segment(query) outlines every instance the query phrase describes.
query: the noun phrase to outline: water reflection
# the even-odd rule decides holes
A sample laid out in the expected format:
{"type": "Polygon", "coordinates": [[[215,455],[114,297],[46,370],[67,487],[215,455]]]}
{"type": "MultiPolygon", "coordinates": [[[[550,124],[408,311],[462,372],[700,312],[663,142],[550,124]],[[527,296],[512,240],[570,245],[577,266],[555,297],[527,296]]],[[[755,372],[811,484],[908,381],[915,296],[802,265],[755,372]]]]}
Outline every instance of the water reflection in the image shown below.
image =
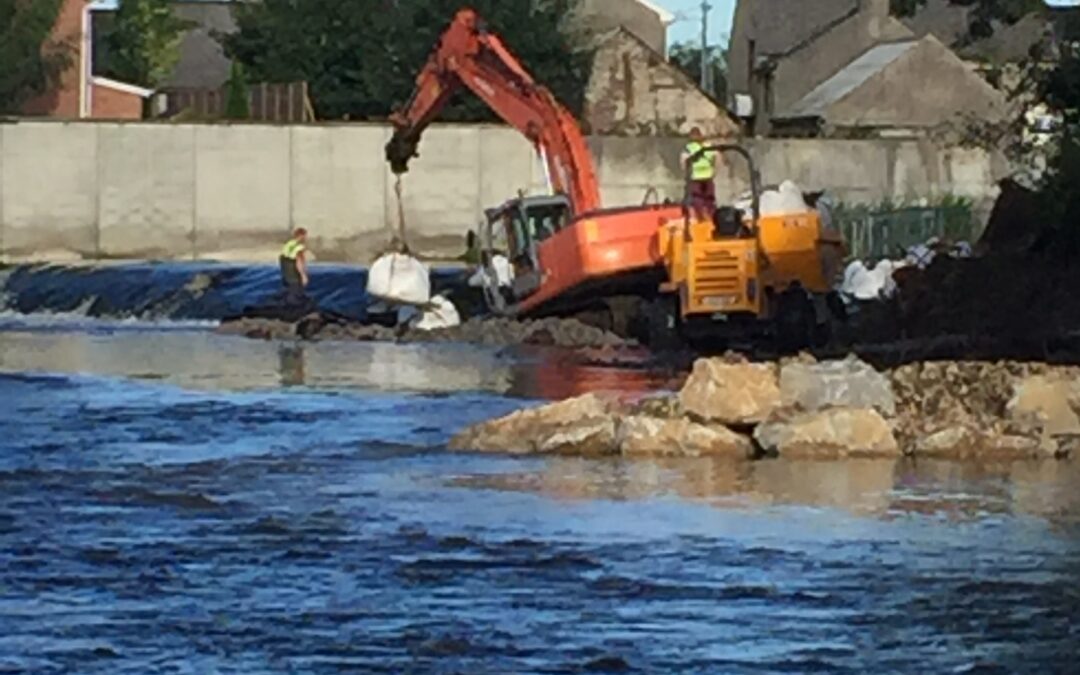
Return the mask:
{"type": "Polygon", "coordinates": [[[119,330],[104,334],[99,333],[25,330],[0,332],[0,371],[77,373],[167,381],[182,387],[206,390],[243,390],[301,386],[326,389],[356,389],[445,393],[483,391],[524,398],[560,399],[592,391],[645,392],[669,384],[667,373],[584,366],[563,352],[540,349],[500,349],[457,344],[323,343],[279,343],[216,335],[208,330],[165,331],[119,330]]]}
{"type": "Polygon", "coordinates": [[[305,377],[305,369],[304,348],[299,345],[281,345],[278,350],[281,381],[282,386],[287,387],[305,386],[306,382],[305,377]]]}
{"type": "Polygon", "coordinates": [[[455,477],[449,483],[461,487],[530,492],[565,501],[617,500],[622,501],[660,498],[671,496],[706,502],[722,508],[767,507],[792,505],[842,509],[857,515],[880,517],[919,513],[955,518],[976,518],[994,514],[1030,515],[1063,522],[1080,522],[1080,497],[1074,487],[1080,483],[1080,461],[1025,463],[987,466],[972,463],[916,462],[909,460],[850,460],[835,462],[771,460],[752,462],[710,458],[621,461],[596,461],[568,458],[550,458],[536,471],[455,477]]]}

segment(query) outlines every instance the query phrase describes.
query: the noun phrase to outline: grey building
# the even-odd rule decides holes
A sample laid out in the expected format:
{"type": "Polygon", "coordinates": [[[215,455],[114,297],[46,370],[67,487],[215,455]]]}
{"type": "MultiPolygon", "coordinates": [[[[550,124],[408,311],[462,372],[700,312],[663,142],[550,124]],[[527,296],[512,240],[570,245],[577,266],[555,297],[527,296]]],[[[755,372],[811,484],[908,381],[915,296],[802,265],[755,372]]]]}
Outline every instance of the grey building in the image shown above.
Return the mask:
{"type": "Polygon", "coordinates": [[[189,22],[191,26],[183,36],[180,47],[180,58],[174,71],[165,83],[166,88],[218,88],[226,82],[230,74],[231,62],[225,55],[221,45],[214,36],[218,34],[228,34],[237,30],[233,14],[233,2],[226,0],[217,1],[199,0],[179,0],[171,3],[175,14],[183,20],[189,22]]]}
{"type": "Polygon", "coordinates": [[[1005,98],[936,36],[926,31],[921,35],[891,14],[888,0],[738,0],[729,53],[729,88],[734,109],[749,120],[751,130],[758,135],[821,135],[849,137],[919,135],[965,118],[998,119],[1005,113],[1005,98]]]}

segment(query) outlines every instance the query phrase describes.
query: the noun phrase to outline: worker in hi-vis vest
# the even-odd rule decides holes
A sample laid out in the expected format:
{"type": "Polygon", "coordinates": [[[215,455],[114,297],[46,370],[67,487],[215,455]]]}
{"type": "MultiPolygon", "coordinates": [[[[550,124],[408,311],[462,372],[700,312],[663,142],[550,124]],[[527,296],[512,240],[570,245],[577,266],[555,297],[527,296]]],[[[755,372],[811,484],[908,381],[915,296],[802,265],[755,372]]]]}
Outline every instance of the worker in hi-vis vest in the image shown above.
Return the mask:
{"type": "Polygon", "coordinates": [[[695,127],[690,131],[689,140],[682,154],[682,164],[684,168],[688,167],[690,175],[689,192],[689,199],[698,219],[711,218],[716,208],[715,178],[719,153],[713,150],[708,150],[698,155],[706,145],[700,128],[695,127]]]}
{"type": "Polygon", "coordinates": [[[293,233],[293,237],[286,242],[281,251],[279,259],[282,281],[289,297],[298,297],[304,295],[304,289],[308,284],[309,280],[305,253],[307,232],[305,228],[297,228],[293,233]]]}

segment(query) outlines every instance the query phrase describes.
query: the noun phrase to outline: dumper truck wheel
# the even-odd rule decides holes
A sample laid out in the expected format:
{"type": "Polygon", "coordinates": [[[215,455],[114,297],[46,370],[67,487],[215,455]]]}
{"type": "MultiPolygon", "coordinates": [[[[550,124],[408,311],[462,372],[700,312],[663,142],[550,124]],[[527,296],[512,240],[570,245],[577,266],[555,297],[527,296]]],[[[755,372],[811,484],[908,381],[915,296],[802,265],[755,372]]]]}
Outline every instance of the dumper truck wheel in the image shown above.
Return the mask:
{"type": "Polygon", "coordinates": [[[811,299],[802,287],[794,287],[780,294],[777,298],[777,308],[774,320],[777,348],[780,352],[793,353],[813,346],[817,329],[816,313],[811,299]]]}
{"type": "Polygon", "coordinates": [[[675,296],[661,296],[656,298],[641,301],[635,315],[629,325],[630,336],[654,351],[676,351],[686,347],[686,340],[681,329],[675,296]]]}

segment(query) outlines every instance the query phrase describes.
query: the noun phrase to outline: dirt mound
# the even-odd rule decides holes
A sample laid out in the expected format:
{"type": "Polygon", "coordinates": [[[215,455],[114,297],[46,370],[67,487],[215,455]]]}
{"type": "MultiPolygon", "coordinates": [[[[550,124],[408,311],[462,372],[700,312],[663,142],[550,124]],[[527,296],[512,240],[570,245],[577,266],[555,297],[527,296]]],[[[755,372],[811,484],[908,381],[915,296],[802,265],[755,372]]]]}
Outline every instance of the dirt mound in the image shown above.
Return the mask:
{"type": "Polygon", "coordinates": [[[969,259],[939,258],[923,272],[913,271],[898,278],[899,293],[897,326],[904,337],[927,337],[946,335],[994,336],[999,339],[1029,341],[1034,338],[1044,339],[1080,330],[1080,294],[1074,292],[1080,282],[1080,268],[1061,264],[1037,255],[1026,253],[1008,253],[969,259]]]}

